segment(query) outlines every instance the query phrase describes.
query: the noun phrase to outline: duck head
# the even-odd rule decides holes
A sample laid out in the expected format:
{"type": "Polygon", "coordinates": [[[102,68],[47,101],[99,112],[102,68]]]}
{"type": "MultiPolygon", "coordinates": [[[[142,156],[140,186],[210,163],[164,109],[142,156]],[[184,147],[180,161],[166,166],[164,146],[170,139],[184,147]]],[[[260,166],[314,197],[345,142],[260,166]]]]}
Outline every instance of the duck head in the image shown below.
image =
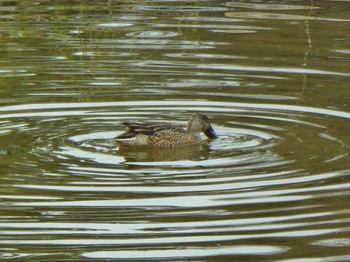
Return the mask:
{"type": "Polygon", "coordinates": [[[215,132],[209,121],[208,115],[207,117],[206,115],[199,113],[195,113],[197,114],[193,114],[188,121],[187,126],[187,131],[190,132],[195,132],[193,133],[199,132],[197,133],[203,132],[207,137],[211,139],[215,139],[218,137],[215,132]]]}

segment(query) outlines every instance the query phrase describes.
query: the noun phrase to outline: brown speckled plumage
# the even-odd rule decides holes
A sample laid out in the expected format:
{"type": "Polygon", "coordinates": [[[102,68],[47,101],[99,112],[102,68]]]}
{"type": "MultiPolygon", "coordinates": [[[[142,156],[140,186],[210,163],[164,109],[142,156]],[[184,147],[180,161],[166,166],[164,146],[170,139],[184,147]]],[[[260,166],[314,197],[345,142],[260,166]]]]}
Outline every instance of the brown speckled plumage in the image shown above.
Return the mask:
{"type": "Polygon", "coordinates": [[[204,132],[207,137],[211,138],[215,138],[217,137],[213,129],[210,124],[207,116],[199,113],[196,113],[191,116],[188,122],[186,130],[176,125],[168,123],[147,122],[143,123],[133,122],[124,122],[123,124],[127,127],[127,131],[117,137],[116,140],[120,145],[127,146],[142,146],[154,148],[162,148],[183,147],[201,143],[200,132],[204,132]]]}

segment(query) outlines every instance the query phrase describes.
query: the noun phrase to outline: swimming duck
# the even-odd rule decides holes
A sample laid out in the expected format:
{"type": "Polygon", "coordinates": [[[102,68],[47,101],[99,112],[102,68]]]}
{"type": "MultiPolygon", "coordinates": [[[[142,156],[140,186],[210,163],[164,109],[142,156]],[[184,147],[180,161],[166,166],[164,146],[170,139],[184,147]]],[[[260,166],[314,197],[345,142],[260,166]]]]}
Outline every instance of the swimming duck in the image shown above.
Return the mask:
{"type": "Polygon", "coordinates": [[[163,148],[184,147],[199,144],[201,141],[200,133],[203,132],[208,138],[213,139],[218,138],[214,130],[210,124],[208,116],[200,113],[195,113],[189,118],[186,129],[184,129],[176,125],[170,123],[148,122],[134,122],[128,121],[122,123],[127,127],[127,131],[116,137],[116,141],[123,146],[145,147],[156,148],[163,148]]]}

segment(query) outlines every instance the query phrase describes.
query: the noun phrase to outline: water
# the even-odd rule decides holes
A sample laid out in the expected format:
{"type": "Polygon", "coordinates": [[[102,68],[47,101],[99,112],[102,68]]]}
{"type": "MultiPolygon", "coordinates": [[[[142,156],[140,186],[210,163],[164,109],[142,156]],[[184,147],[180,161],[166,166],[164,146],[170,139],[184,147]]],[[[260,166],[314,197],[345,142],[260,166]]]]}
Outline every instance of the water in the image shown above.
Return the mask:
{"type": "Polygon", "coordinates": [[[349,195],[350,181],[349,131],[350,111],[348,85],[349,79],[350,1],[189,1],[2,1],[0,5],[0,87],[0,189],[0,259],[23,261],[148,261],[350,261],[349,195]],[[203,112],[209,115],[219,138],[188,149],[165,150],[119,149],[113,138],[125,130],[120,122],[127,120],[157,120],[184,124],[193,112],[203,112]]]}

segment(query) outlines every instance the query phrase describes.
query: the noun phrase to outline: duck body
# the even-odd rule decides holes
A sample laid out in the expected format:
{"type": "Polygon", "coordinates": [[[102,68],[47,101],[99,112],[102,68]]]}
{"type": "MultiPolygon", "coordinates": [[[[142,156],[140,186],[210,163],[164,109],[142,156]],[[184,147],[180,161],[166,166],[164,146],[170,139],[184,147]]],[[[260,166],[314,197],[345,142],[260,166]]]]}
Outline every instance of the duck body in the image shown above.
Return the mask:
{"type": "Polygon", "coordinates": [[[188,121],[186,129],[180,127],[180,126],[169,123],[149,122],[132,122],[128,121],[123,123],[126,127],[127,131],[116,137],[116,141],[122,146],[146,147],[155,148],[163,148],[184,147],[198,144],[202,141],[200,134],[202,132],[209,138],[217,138],[216,134],[209,122],[209,118],[203,114],[197,113],[192,115],[188,121]]]}

